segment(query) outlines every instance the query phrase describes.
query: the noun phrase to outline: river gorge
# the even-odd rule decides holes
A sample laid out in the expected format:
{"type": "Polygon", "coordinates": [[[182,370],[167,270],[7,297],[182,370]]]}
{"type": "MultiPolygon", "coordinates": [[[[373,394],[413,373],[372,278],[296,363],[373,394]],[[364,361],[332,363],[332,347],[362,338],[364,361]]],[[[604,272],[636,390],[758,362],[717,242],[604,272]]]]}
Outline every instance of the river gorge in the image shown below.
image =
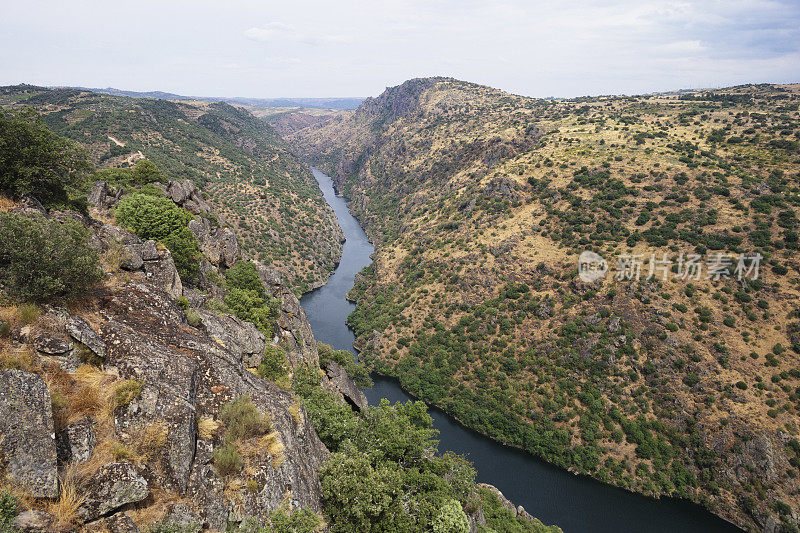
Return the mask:
{"type": "MultiPolygon", "coordinates": [[[[658,500],[625,491],[553,466],[527,453],[507,447],[464,427],[441,410],[431,407],[430,411],[439,434],[439,450],[449,450],[467,457],[477,469],[477,481],[492,484],[501,490],[507,498],[547,524],[556,524],[568,533],[589,531],[596,532],[731,532],[740,530],[697,505],[689,502],[666,498],[658,500]]],[[[370,256],[374,249],[360,225],[350,213],[345,199],[336,195],[331,178],[318,170],[312,169],[326,201],[333,208],[346,239],[340,263],[326,285],[304,296],[301,301],[317,340],[338,349],[353,351],[354,335],[344,321],[356,306],[345,299],[357,273],[371,262],[370,256]]],[[[395,402],[413,399],[391,378],[374,376],[375,386],[364,391],[371,404],[377,404],[383,397],[395,402]]]]}

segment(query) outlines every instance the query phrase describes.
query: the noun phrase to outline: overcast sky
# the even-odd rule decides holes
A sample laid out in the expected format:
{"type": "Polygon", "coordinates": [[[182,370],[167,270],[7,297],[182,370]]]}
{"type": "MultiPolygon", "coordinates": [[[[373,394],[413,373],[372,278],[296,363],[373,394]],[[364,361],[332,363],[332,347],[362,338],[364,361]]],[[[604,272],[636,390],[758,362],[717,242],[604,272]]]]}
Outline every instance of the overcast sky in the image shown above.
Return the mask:
{"type": "Polygon", "coordinates": [[[800,82],[800,0],[704,1],[635,0],[573,1],[372,0],[280,1],[195,0],[121,1],[2,1],[0,20],[0,84],[28,83],[168,91],[187,95],[273,97],[371,96],[412,77],[443,75],[486,84],[519,94],[541,97],[640,93],[685,88],[725,86],[751,82],[800,82]]]}

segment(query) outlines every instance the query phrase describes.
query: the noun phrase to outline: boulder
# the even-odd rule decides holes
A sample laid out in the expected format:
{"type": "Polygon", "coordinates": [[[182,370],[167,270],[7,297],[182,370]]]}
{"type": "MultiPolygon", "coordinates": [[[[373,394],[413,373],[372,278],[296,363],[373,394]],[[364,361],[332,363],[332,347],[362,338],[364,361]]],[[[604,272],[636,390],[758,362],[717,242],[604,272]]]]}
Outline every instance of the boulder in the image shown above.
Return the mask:
{"type": "Polygon", "coordinates": [[[56,434],[56,439],[58,459],[61,464],[65,464],[71,461],[77,463],[82,463],[87,461],[91,458],[96,442],[93,419],[88,416],[78,421],[71,424],[56,434]]]}
{"type": "Polygon", "coordinates": [[[115,191],[104,181],[96,181],[89,190],[88,198],[88,202],[99,208],[107,209],[117,204],[122,194],[123,190],[115,191]]]}
{"type": "Polygon", "coordinates": [[[6,473],[14,483],[26,488],[34,498],[57,498],[58,492],[57,457],[50,395],[44,380],[36,374],[13,369],[0,371],[0,435],[4,436],[0,443],[0,450],[7,464],[6,473]]]}
{"type": "Polygon", "coordinates": [[[139,533],[139,529],[131,518],[125,512],[120,512],[94,522],[83,529],[87,531],[96,531],[99,533],[139,533]]]}
{"type": "Polygon", "coordinates": [[[120,268],[124,270],[131,271],[140,270],[143,266],[143,259],[140,253],[141,245],[130,245],[125,247],[126,252],[126,256],[120,263],[120,268]]]}
{"type": "Polygon", "coordinates": [[[359,389],[353,380],[339,364],[334,361],[329,361],[326,366],[326,374],[336,391],[343,396],[346,401],[351,404],[359,411],[363,410],[368,404],[367,399],[363,392],[359,389]]]}
{"type": "Polygon", "coordinates": [[[166,190],[166,194],[178,205],[185,208],[194,214],[206,214],[211,212],[211,207],[204,199],[202,193],[190,179],[179,181],[169,181],[166,190]]]}
{"type": "Polygon", "coordinates": [[[125,462],[117,462],[105,465],[90,479],[83,494],[84,500],[77,512],[79,517],[85,522],[91,521],[101,517],[127,504],[144,500],[149,494],[148,482],[139,474],[131,463],[125,462]]]}
{"type": "Polygon", "coordinates": [[[201,218],[198,220],[193,220],[189,222],[188,226],[193,232],[197,238],[201,250],[207,259],[215,266],[230,267],[240,259],[241,253],[237,237],[232,228],[220,227],[213,227],[210,221],[206,218],[201,218]]]}
{"type": "Polygon", "coordinates": [[[200,314],[203,325],[210,336],[217,342],[235,354],[246,368],[258,367],[265,347],[265,336],[250,322],[244,321],[233,315],[227,314],[219,314],[209,311],[201,310],[200,314]]]}
{"type": "Polygon", "coordinates": [[[105,343],[92,328],[86,320],[80,317],[75,316],[71,316],[67,321],[65,328],[68,334],[75,340],[83,344],[97,356],[104,359],[106,355],[106,347],[105,343]]]}
{"type": "Polygon", "coordinates": [[[48,335],[39,335],[34,341],[34,345],[37,351],[47,355],[58,356],[63,356],[72,350],[72,344],[66,339],[61,337],[48,335]]]}

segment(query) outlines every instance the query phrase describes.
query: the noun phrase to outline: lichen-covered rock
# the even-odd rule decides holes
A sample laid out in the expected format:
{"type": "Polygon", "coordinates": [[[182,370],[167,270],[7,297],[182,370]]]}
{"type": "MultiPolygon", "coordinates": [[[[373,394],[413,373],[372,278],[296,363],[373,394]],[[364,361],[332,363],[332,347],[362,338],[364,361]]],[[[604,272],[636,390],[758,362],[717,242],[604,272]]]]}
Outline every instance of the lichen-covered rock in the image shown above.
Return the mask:
{"type": "Polygon", "coordinates": [[[123,512],[119,512],[86,525],[82,530],[88,533],[92,533],[96,531],[98,533],[140,533],[138,528],[130,516],[123,512]]]}
{"type": "Polygon", "coordinates": [[[123,190],[115,191],[104,181],[96,181],[89,190],[88,197],[88,203],[94,205],[99,208],[107,209],[117,204],[122,194],[123,190]]]}
{"type": "Polygon", "coordinates": [[[14,483],[26,488],[33,497],[56,498],[58,494],[57,460],[51,400],[49,392],[43,379],[35,374],[18,370],[0,370],[0,442],[0,450],[7,464],[6,468],[7,474],[14,483]]]}
{"type": "Polygon", "coordinates": [[[220,227],[213,227],[210,221],[206,218],[190,221],[188,226],[193,232],[197,238],[201,250],[210,263],[216,266],[231,267],[240,259],[241,253],[237,237],[232,228],[220,227]]]}
{"type": "Polygon", "coordinates": [[[149,495],[149,489],[147,481],[139,474],[131,463],[125,462],[108,463],[100,468],[87,484],[83,495],[84,499],[77,512],[78,516],[85,522],[97,519],[127,504],[142,501],[149,495]]]}
{"type": "Polygon", "coordinates": [[[359,411],[365,409],[368,403],[367,399],[363,392],[359,389],[353,380],[339,364],[334,361],[329,361],[326,366],[326,374],[335,391],[339,393],[349,403],[356,407],[359,411]]]}
{"type": "Polygon", "coordinates": [[[164,290],[174,298],[182,296],[183,285],[173,260],[171,253],[167,249],[158,250],[155,259],[147,259],[144,257],[152,257],[150,250],[153,245],[147,245],[147,248],[143,247],[142,257],[144,261],[144,268],[146,275],[151,282],[158,287],[164,290]]]}
{"type": "Polygon", "coordinates": [[[86,417],[69,425],[65,428],[57,433],[56,438],[58,460],[62,465],[71,462],[80,463],[88,461],[91,457],[95,447],[96,441],[94,427],[94,422],[91,417],[86,417]]]}
{"type": "Polygon", "coordinates": [[[258,366],[265,347],[265,336],[250,322],[244,321],[233,315],[225,314],[219,314],[209,311],[200,311],[202,323],[209,335],[216,341],[236,355],[245,367],[251,368],[258,366]]]}
{"type": "Polygon", "coordinates": [[[35,348],[40,352],[47,355],[61,356],[72,350],[72,344],[66,339],[61,337],[48,335],[39,335],[34,341],[35,348]]]}
{"type": "Polygon", "coordinates": [[[106,354],[106,347],[105,343],[92,328],[86,320],[80,317],[75,316],[71,316],[67,321],[65,328],[68,334],[75,340],[83,344],[91,350],[96,355],[101,358],[105,358],[106,354]]]}

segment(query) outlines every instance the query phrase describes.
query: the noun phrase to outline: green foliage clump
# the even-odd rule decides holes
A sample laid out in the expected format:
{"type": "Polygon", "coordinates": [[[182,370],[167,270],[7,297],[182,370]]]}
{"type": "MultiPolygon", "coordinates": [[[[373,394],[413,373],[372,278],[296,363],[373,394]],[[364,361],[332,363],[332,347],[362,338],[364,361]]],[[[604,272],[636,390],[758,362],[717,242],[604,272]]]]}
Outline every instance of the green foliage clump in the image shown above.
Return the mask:
{"type": "Polygon", "coordinates": [[[134,399],[138,398],[141,393],[144,383],[138,380],[129,379],[116,382],[114,389],[114,403],[115,407],[127,407],[134,399]]]}
{"type": "Polygon", "coordinates": [[[84,183],[85,175],[91,167],[85,150],[72,141],[63,138],[53,133],[46,127],[37,113],[28,109],[13,115],[0,110],[0,190],[8,191],[15,196],[31,194],[44,204],[50,206],[64,205],[68,203],[70,190],[79,188],[84,183]]]}
{"type": "Polygon", "coordinates": [[[182,280],[191,282],[195,280],[199,271],[198,260],[201,254],[196,237],[187,225],[194,217],[187,211],[166,198],[143,193],[135,193],[122,198],[115,212],[117,221],[122,225],[129,228],[141,238],[160,241],[169,249],[182,280]]]}
{"type": "Polygon", "coordinates": [[[467,533],[469,530],[469,521],[459,502],[451,500],[444,504],[439,513],[434,519],[432,523],[432,529],[433,533],[467,533]]]}
{"type": "Polygon", "coordinates": [[[323,367],[329,361],[333,361],[339,364],[355,382],[359,388],[370,388],[373,384],[369,370],[363,363],[356,363],[354,356],[351,352],[344,350],[335,350],[329,345],[322,343],[317,343],[320,363],[323,367]]]}
{"type": "Polygon", "coordinates": [[[267,379],[275,381],[282,377],[286,376],[288,372],[286,366],[286,355],[283,349],[278,346],[270,344],[266,346],[257,370],[258,375],[263,379],[267,379]]]}
{"type": "Polygon", "coordinates": [[[133,167],[125,168],[109,168],[96,171],[90,178],[94,181],[101,180],[107,182],[110,186],[123,188],[136,187],[141,187],[151,183],[167,181],[165,176],[157,166],[149,160],[141,159],[133,167]]]}
{"type": "Polygon", "coordinates": [[[12,523],[19,511],[19,501],[14,495],[6,490],[0,490],[0,532],[10,532],[14,531],[12,523]]]}
{"type": "Polygon", "coordinates": [[[269,419],[261,414],[254,405],[249,397],[243,396],[224,405],[220,411],[220,419],[225,423],[226,429],[226,441],[231,442],[264,434],[270,429],[269,419]]]}
{"type": "Polygon", "coordinates": [[[220,446],[215,448],[212,457],[215,466],[219,474],[224,477],[239,472],[243,466],[243,462],[235,446],[231,442],[227,442],[220,446]]]}
{"type": "Polygon", "coordinates": [[[81,294],[101,279],[102,274],[98,267],[98,256],[87,243],[89,234],[80,222],[70,219],[62,221],[51,220],[38,216],[29,217],[10,213],[0,213],[0,278],[4,279],[3,290],[11,297],[26,301],[43,302],[63,298],[72,298],[81,294]]]}
{"type": "Polygon", "coordinates": [[[271,297],[267,294],[261,282],[254,264],[248,261],[240,261],[225,273],[228,294],[224,297],[224,302],[228,309],[241,319],[252,322],[267,338],[272,338],[274,330],[274,323],[278,316],[279,300],[271,297]]]}

